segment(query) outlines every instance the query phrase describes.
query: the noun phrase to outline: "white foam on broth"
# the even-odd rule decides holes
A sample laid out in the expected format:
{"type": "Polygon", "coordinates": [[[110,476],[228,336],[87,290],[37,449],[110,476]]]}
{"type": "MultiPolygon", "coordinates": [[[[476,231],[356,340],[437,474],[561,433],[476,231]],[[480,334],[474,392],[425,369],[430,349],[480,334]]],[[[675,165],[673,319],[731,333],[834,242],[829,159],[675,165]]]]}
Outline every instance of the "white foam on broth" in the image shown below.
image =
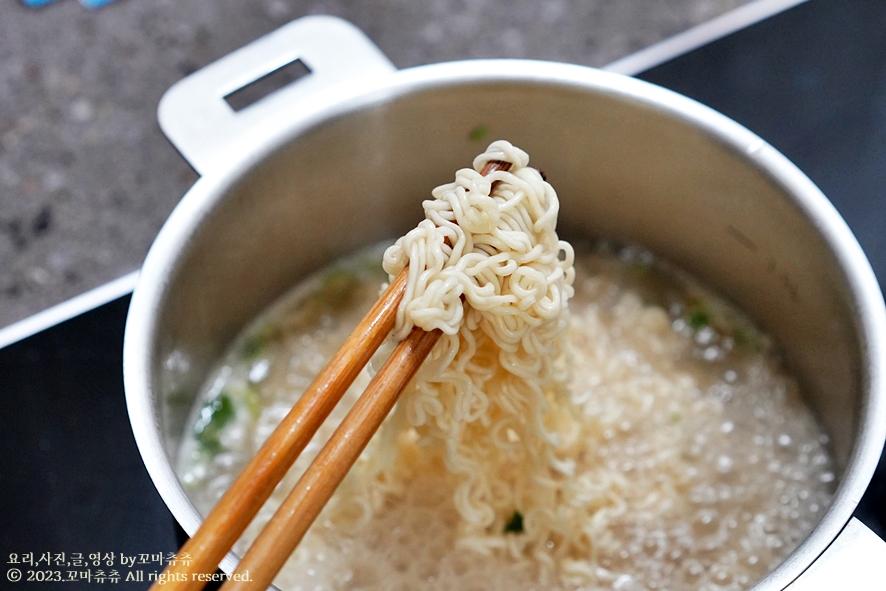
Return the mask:
{"type": "MultiPolygon", "coordinates": [[[[694,281],[636,247],[614,248],[605,245],[579,257],[569,332],[573,358],[572,403],[581,411],[581,428],[565,437],[561,452],[578,464],[571,493],[594,510],[584,526],[593,550],[589,556],[570,556],[552,571],[544,556],[525,556],[516,551],[519,533],[500,533],[506,545],[489,555],[459,545],[459,517],[451,498],[458,479],[446,470],[439,453],[423,448],[403,430],[394,444],[407,475],[398,486],[366,487],[360,480],[373,472],[380,435],[373,440],[337,494],[337,506],[322,513],[275,582],[290,590],[375,589],[615,589],[628,591],[663,589],[746,589],[779,564],[815,526],[832,498],[835,477],[826,438],[802,400],[796,382],[783,371],[772,343],[739,312],[694,281]],[[352,515],[372,513],[365,524],[352,515]]],[[[189,421],[177,468],[193,503],[206,514],[378,295],[380,248],[357,254],[308,280],[245,331],[208,380],[189,421]]],[[[364,371],[234,549],[241,555],[370,379],[364,371]]],[[[556,555],[558,540],[549,540],[550,555],[556,555]]]]}

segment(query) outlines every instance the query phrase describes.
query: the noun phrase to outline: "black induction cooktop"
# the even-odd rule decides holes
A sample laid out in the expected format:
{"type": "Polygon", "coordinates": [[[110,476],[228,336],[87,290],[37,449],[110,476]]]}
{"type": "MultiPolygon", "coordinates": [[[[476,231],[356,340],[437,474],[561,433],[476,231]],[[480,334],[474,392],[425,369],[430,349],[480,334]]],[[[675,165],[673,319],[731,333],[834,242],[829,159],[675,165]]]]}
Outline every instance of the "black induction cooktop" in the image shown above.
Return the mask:
{"type": "MultiPolygon", "coordinates": [[[[121,362],[123,331],[130,296],[126,295],[0,349],[0,588],[91,590],[95,584],[115,584],[115,588],[146,589],[149,581],[136,579],[161,570],[161,563],[178,548],[184,536],[156,491],[144,467],[131,432],[124,400],[121,362]],[[31,571],[59,572],[60,582],[52,582],[56,575],[41,575],[44,580],[14,581],[14,568],[26,579],[31,571]]],[[[638,77],[686,94],[728,115],[766,139],[796,163],[827,194],[855,232],[883,286],[886,273],[886,2],[859,0],[810,0],[646,70],[638,77]]],[[[886,535],[886,472],[882,465],[855,515],[881,536],[886,535]]]]}

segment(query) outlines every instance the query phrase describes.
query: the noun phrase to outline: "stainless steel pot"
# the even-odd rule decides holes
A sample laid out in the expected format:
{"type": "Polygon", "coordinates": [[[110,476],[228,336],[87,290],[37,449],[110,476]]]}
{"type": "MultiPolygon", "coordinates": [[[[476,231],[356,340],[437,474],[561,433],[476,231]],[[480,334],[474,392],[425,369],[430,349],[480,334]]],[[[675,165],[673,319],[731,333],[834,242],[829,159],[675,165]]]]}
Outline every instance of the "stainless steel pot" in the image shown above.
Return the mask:
{"type": "MultiPolygon", "coordinates": [[[[886,311],[876,279],[858,243],[834,208],[806,176],[763,140],[727,118],[687,98],[638,80],[574,65],[520,60],[493,60],[446,63],[398,71],[362,33],[341,19],[311,16],[292,23],[184,79],[166,93],[158,114],[164,132],[202,176],[172,213],[147,257],[132,302],[126,329],[124,363],[127,402],[136,439],[151,477],[170,509],[186,531],[193,534],[201,521],[171,466],[197,389],[214,361],[240,329],[304,275],[362,245],[401,235],[421,218],[420,200],[486,145],[471,141],[470,130],[483,125],[491,138],[506,138],[528,151],[554,182],[561,199],[561,234],[571,239],[607,236],[642,243],[727,294],[778,339],[807,392],[807,401],[829,434],[839,467],[839,486],[834,502],[814,531],[787,560],[753,588],[758,591],[784,589],[809,569],[791,589],[816,588],[834,571],[844,587],[852,573],[873,584],[871,567],[883,568],[886,546],[851,516],[872,475],[886,436],[886,311]],[[298,57],[313,73],[236,114],[222,98],[298,57]]],[[[231,570],[237,558],[229,554],[222,567],[231,570]]]]}

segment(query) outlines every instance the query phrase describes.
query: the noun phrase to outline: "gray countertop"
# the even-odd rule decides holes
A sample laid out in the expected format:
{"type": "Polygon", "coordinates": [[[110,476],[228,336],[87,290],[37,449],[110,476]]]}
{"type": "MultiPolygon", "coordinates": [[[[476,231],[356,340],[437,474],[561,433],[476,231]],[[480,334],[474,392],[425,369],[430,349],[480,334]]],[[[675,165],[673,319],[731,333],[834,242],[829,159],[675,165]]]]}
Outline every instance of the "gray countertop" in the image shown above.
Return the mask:
{"type": "Polygon", "coordinates": [[[122,0],[98,10],[89,11],[73,0],[64,0],[40,9],[29,9],[11,0],[0,5],[0,328],[138,268],[164,219],[198,177],[161,134],[156,121],[156,106],[163,92],[178,79],[291,20],[309,14],[331,14],[348,19],[364,30],[398,67],[467,58],[514,57],[555,60],[594,66],[606,64],[746,3],[748,0],[428,0],[370,0],[362,3],[339,0],[122,0]]]}

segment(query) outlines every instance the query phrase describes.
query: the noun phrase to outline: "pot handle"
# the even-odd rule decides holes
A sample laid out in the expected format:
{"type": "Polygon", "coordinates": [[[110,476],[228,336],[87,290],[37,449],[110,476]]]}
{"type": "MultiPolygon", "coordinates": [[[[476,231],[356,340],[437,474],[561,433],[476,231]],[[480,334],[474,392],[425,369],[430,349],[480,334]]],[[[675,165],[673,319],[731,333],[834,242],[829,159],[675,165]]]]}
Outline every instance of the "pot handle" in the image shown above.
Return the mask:
{"type": "Polygon", "coordinates": [[[838,589],[850,589],[854,591],[883,590],[886,577],[886,543],[856,518],[852,518],[846,526],[821,556],[817,558],[810,567],[793,582],[784,591],[830,591],[838,589]]]}
{"type": "Polygon", "coordinates": [[[229,165],[251,149],[272,140],[276,131],[320,108],[370,79],[390,74],[397,69],[366,35],[351,23],[335,17],[316,15],[295,20],[212,63],[174,84],[163,96],[158,107],[158,118],[161,130],[201,176],[217,167],[229,165]],[[225,97],[298,59],[309,69],[310,73],[236,112],[226,101],[225,97]]]}

